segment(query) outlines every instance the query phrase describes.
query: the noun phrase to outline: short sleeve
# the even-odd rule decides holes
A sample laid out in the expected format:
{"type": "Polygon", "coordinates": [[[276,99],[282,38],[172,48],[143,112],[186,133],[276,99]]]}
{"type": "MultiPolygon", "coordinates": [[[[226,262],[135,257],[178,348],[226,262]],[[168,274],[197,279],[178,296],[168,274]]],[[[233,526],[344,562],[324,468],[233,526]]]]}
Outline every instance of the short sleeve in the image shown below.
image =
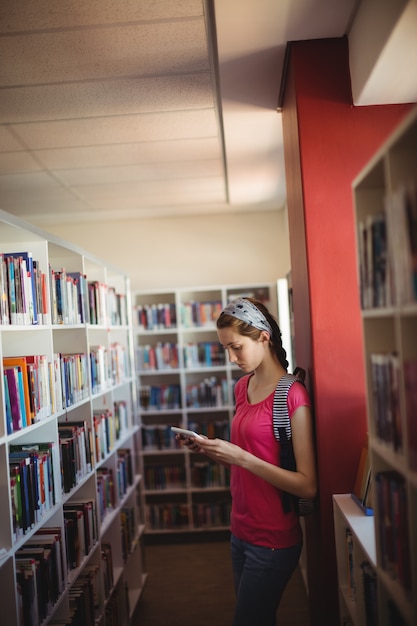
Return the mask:
{"type": "Polygon", "coordinates": [[[311,408],[311,402],[310,397],[307,390],[304,385],[296,381],[289,390],[287,402],[289,415],[291,417],[295,410],[301,406],[307,406],[311,408]]]}

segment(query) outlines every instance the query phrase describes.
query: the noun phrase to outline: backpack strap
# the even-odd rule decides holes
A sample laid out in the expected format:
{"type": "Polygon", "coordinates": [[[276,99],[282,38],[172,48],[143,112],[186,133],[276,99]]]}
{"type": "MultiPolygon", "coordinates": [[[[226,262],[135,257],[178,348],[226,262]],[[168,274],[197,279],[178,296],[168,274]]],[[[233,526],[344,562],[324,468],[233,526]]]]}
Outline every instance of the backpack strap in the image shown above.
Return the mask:
{"type": "Polygon", "coordinates": [[[299,380],[298,377],[292,374],[284,374],[279,381],[275,390],[273,404],[273,425],[275,438],[279,441],[281,440],[281,434],[284,429],[285,435],[284,440],[291,440],[291,429],[290,420],[288,412],[287,401],[289,390],[294,383],[299,380]]]}
{"type": "MultiPolygon", "coordinates": [[[[304,375],[285,374],[279,381],[274,394],[273,407],[273,429],[276,440],[280,442],[280,466],[291,471],[296,471],[296,466],[291,437],[291,426],[287,403],[288,394],[289,390],[295,382],[301,382],[303,385],[304,375]]],[[[292,508],[292,504],[293,496],[282,490],[282,502],[284,512],[289,512],[292,508]]],[[[305,372],[301,370],[302,374],[305,372]]]]}

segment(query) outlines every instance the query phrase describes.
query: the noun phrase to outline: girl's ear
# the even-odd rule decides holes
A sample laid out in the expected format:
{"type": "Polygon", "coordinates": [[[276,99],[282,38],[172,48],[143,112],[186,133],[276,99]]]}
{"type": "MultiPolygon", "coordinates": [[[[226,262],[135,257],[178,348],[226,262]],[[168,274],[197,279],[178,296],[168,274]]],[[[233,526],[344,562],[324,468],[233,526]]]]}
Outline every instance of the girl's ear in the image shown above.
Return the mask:
{"type": "Polygon", "coordinates": [[[261,342],[265,342],[269,343],[270,341],[270,334],[266,331],[261,331],[260,340],[261,342]]]}

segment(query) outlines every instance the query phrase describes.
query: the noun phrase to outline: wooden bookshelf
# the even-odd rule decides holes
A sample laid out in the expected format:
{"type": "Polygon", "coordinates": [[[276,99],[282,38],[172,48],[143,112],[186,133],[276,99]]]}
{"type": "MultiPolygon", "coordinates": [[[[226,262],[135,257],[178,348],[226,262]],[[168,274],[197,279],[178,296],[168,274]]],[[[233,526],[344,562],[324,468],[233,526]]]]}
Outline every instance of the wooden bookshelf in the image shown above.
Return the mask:
{"type": "Polygon", "coordinates": [[[224,351],[218,343],[215,320],[227,302],[241,295],[263,299],[273,314],[277,315],[276,285],[259,285],[255,284],[140,292],[133,295],[133,322],[139,395],[139,411],[142,434],[142,454],[145,488],[143,492],[147,533],[168,533],[224,530],[229,528],[230,502],[228,472],[199,455],[190,453],[179,446],[170,430],[170,426],[180,426],[212,436],[228,438],[234,408],[233,391],[234,383],[241,374],[240,370],[228,362],[224,351]]]}
{"type": "MultiPolygon", "coordinates": [[[[417,441],[415,424],[417,355],[417,168],[417,108],[410,115],[375,156],[353,183],[357,228],[358,274],[362,311],[367,390],[367,410],[372,479],[372,502],[375,513],[373,531],[361,540],[352,529],[354,551],[359,543],[363,551],[373,551],[371,544],[375,543],[375,558],[372,567],[375,573],[376,613],[380,626],[406,625],[411,626],[417,622],[417,542],[415,532],[417,521],[417,441]]],[[[346,623],[346,610],[355,625],[377,623],[364,620],[363,593],[359,593],[352,611],[347,609],[348,603],[341,603],[341,624],[346,623]]],[[[336,544],[342,544],[343,524],[338,523],[338,512],[335,518],[336,544]]],[[[338,550],[339,585],[343,596],[343,566],[339,561],[344,550],[338,550]]],[[[336,499],[335,507],[342,503],[336,499]]],[[[363,584],[358,580],[357,589],[363,584]]],[[[371,526],[371,521],[362,523],[371,526]]]]}
{"type": "MultiPolygon", "coordinates": [[[[143,549],[144,516],[139,504],[142,485],[139,460],[140,434],[135,418],[136,386],[134,371],[131,309],[128,277],[94,257],[0,210],[0,248],[2,268],[2,302],[0,332],[1,382],[0,458],[2,515],[0,521],[0,613],[4,622],[11,626],[64,621],[76,610],[82,623],[129,624],[146,580],[143,549]],[[5,258],[10,252],[31,253],[42,288],[35,318],[32,305],[38,301],[22,273],[26,296],[21,299],[18,282],[12,301],[5,258]],[[6,367],[11,367],[10,357],[35,356],[33,367],[29,368],[31,379],[21,387],[29,393],[11,413],[10,396],[13,391],[13,379],[18,381],[23,365],[5,378],[6,367]],[[45,566],[42,575],[35,586],[36,561],[45,566]],[[89,609],[78,607],[80,597],[90,598],[89,609]],[[68,278],[71,272],[82,278],[84,292],[79,291],[80,281],[68,278]],[[20,482],[28,476],[32,490],[20,488],[20,482]],[[10,462],[13,453],[29,460],[10,462]],[[18,310],[22,300],[30,314],[18,310]]],[[[24,269],[18,257],[12,271],[24,269]]]]}

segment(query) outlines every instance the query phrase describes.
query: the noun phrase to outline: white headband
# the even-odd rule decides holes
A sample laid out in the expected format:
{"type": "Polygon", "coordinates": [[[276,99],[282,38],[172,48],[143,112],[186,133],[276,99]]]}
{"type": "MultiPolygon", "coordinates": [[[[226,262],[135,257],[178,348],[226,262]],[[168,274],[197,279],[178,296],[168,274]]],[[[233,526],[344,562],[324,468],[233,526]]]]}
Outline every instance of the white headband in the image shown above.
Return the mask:
{"type": "Polygon", "coordinates": [[[227,305],[221,314],[227,314],[235,317],[259,330],[264,330],[268,332],[272,338],[272,329],[264,314],[251,302],[244,298],[237,298],[227,305]]]}

